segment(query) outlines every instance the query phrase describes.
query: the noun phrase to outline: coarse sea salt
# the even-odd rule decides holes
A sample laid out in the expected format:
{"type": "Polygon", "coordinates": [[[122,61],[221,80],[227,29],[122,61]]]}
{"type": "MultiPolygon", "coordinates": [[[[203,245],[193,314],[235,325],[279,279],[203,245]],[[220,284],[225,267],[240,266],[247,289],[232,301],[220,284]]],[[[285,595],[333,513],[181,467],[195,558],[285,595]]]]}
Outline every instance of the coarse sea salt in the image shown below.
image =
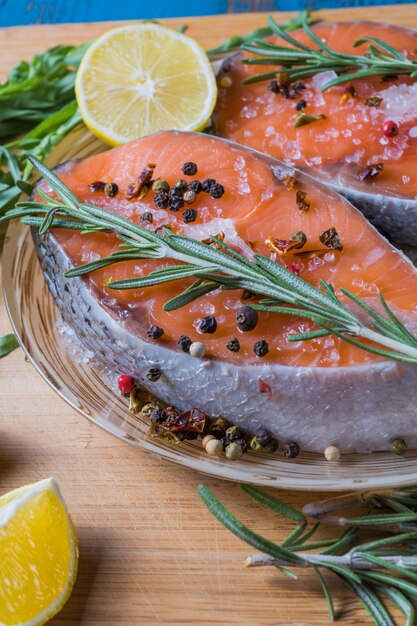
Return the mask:
{"type": "Polygon", "coordinates": [[[321,72],[313,76],[311,83],[316,90],[320,92],[321,88],[329,82],[337,78],[337,73],[332,70],[331,71],[321,72]]]}
{"type": "Polygon", "coordinates": [[[387,118],[397,123],[400,123],[415,118],[415,107],[417,96],[417,83],[410,85],[403,84],[393,85],[383,91],[379,92],[379,96],[383,98],[383,100],[378,111],[387,114],[387,118]]]}
{"type": "Polygon", "coordinates": [[[409,132],[409,136],[412,138],[413,138],[417,137],[417,126],[414,126],[410,128],[409,132]]]}

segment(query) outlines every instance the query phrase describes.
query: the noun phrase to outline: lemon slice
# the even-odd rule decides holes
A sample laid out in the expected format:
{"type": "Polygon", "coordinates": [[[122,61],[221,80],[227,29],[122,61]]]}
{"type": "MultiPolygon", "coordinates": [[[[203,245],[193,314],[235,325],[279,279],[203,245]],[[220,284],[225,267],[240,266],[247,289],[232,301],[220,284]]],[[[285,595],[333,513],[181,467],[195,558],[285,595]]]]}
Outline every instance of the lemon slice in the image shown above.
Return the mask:
{"type": "Polygon", "coordinates": [[[95,135],[110,145],[119,145],[139,137],[161,130],[179,130],[196,131],[204,128],[214,109],[217,93],[216,81],[208,57],[196,41],[171,29],[152,23],[141,23],[115,28],[105,33],[89,47],[80,65],[76,79],[76,96],[81,114],[86,125],[95,135]]]}
{"type": "Polygon", "coordinates": [[[37,626],[44,624],[60,610],[70,595],[75,580],[78,560],[77,538],[63,499],[55,480],[51,478],[13,491],[0,498],[0,626],[37,626]]]}

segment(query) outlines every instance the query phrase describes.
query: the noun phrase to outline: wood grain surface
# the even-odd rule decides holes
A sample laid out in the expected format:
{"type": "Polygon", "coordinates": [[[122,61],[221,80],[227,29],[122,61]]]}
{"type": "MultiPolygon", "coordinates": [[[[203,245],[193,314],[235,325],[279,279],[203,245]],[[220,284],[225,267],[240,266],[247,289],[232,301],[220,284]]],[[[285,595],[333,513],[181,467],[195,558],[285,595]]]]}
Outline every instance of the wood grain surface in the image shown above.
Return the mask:
{"type": "MultiPolygon", "coordinates": [[[[238,493],[237,486],[205,477],[166,463],[134,449],[103,432],[62,402],[24,359],[20,349],[0,361],[0,492],[53,475],[58,478],[78,532],[80,543],[80,567],[75,589],[65,608],[52,622],[55,626],[144,625],[248,626],[322,626],[328,623],[325,601],[314,577],[307,573],[294,582],[272,570],[245,570],[241,563],[250,550],[214,520],[199,499],[196,490],[199,481],[207,484],[249,525],[273,539],[283,537],[289,525],[238,493]]],[[[0,74],[2,79],[13,64],[56,43],[75,43],[91,39],[108,28],[108,23],[0,29],[0,74]]],[[[264,23],[266,17],[259,14],[190,19],[190,32],[207,48],[233,33],[243,33],[264,23]]],[[[323,12],[324,17],[339,19],[381,19],[399,24],[417,26],[417,8],[403,6],[323,12]]],[[[360,626],[372,623],[356,600],[334,580],[336,609],[343,625],[360,626]]],[[[321,495],[284,492],[279,495],[297,507],[321,495]]],[[[11,330],[0,295],[0,334],[11,330]]],[[[329,530],[323,529],[322,536],[328,535],[329,530]]],[[[169,22],[175,26],[179,20],[169,22]]]]}

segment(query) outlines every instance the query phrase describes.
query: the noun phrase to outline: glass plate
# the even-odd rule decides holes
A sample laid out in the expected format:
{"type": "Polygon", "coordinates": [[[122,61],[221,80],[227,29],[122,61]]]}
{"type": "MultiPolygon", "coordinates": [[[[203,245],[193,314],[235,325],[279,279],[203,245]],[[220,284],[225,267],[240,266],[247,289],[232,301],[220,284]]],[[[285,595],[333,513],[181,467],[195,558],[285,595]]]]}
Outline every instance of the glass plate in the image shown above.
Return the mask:
{"type": "MultiPolygon", "coordinates": [[[[14,329],[28,357],[40,374],[60,396],[85,417],[115,436],[138,448],[149,451],[164,459],[220,478],[260,485],[302,490],[336,490],[386,488],[417,482],[417,452],[411,451],[404,457],[398,457],[390,453],[344,455],[341,461],[334,463],[327,462],[321,454],[303,452],[294,460],[285,459],[278,454],[250,453],[233,462],[220,457],[208,457],[198,441],[173,445],[146,435],[150,423],[128,413],[126,399],[115,394],[99,371],[72,359],[57,328],[58,311],[46,286],[39,266],[29,230],[17,222],[12,222],[7,231],[3,259],[3,281],[6,305],[14,329]]],[[[103,150],[104,147],[83,130],[78,130],[69,137],[49,159],[50,166],[77,156],[84,156],[103,150]]]]}

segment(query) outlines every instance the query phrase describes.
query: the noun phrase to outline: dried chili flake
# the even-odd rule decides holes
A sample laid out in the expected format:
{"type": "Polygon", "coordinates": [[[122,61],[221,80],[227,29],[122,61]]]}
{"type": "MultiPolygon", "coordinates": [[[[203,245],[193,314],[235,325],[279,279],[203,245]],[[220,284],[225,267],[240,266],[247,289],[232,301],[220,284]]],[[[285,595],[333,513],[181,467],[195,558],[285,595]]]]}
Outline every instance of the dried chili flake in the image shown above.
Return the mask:
{"type": "Polygon", "coordinates": [[[284,256],[286,254],[290,251],[296,249],[301,249],[307,243],[307,238],[305,234],[301,231],[291,235],[290,239],[283,240],[277,239],[271,237],[266,240],[265,243],[269,250],[276,253],[280,256],[284,256]]]}
{"type": "Polygon", "coordinates": [[[297,208],[298,208],[300,212],[305,212],[309,211],[311,205],[311,201],[307,196],[306,192],[303,191],[299,189],[296,192],[296,200],[297,208]]]}
{"type": "Polygon", "coordinates": [[[294,274],[294,275],[299,276],[301,271],[301,267],[299,264],[295,263],[293,264],[288,264],[285,266],[287,270],[294,274]]]}
{"type": "Polygon", "coordinates": [[[370,180],[375,178],[380,175],[383,169],[384,168],[383,163],[379,162],[377,163],[368,165],[363,171],[359,173],[359,180],[363,181],[366,180],[370,180]]]}
{"type": "Polygon", "coordinates": [[[384,98],[376,96],[373,96],[368,98],[365,101],[365,105],[371,107],[379,107],[381,104],[384,98]]]}
{"type": "Polygon", "coordinates": [[[294,176],[287,173],[285,173],[279,176],[280,183],[281,181],[288,190],[292,190],[296,186],[297,182],[296,178],[294,176]]]}
{"type": "MultiPolygon", "coordinates": [[[[201,241],[201,243],[203,243],[207,245],[213,245],[216,249],[220,249],[222,247],[215,241],[213,241],[212,236],[208,238],[201,241]]],[[[221,231],[221,232],[213,236],[213,237],[221,242],[223,242],[225,237],[225,235],[223,231],[221,231]]]]}
{"type": "Polygon", "coordinates": [[[272,390],[270,386],[261,378],[259,378],[259,386],[258,388],[260,393],[265,393],[269,395],[269,400],[272,395],[272,390]]]}
{"type": "Polygon", "coordinates": [[[318,121],[325,119],[327,118],[324,114],[314,115],[310,115],[306,113],[302,110],[297,117],[295,121],[294,126],[295,129],[312,123],[318,121]]]}
{"type": "Polygon", "coordinates": [[[341,251],[343,250],[343,246],[341,242],[340,237],[334,227],[332,227],[321,234],[319,238],[321,242],[328,248],[341,251]]]}
{"type": "Polygon", "coordinates": [[[168,413],[168,417],[160,426],[160,427],[173,433],[192,431],[191,432],[201,433],[204,431],[207,417],[203,412],[198,409],[194,408],[192,410],[184,412],[179,415],[173,412],[171,416],[168,413]]]}
{"type": "Polygon", "coordinates": [[[125,196],[128,200],[136,198],[140,199],[144,197],[148,191],[151,186],[153,173],[156,166],[156,164],[150,163],[142,170],[137,180],[129,185],[126,191],[125,196]]]}

